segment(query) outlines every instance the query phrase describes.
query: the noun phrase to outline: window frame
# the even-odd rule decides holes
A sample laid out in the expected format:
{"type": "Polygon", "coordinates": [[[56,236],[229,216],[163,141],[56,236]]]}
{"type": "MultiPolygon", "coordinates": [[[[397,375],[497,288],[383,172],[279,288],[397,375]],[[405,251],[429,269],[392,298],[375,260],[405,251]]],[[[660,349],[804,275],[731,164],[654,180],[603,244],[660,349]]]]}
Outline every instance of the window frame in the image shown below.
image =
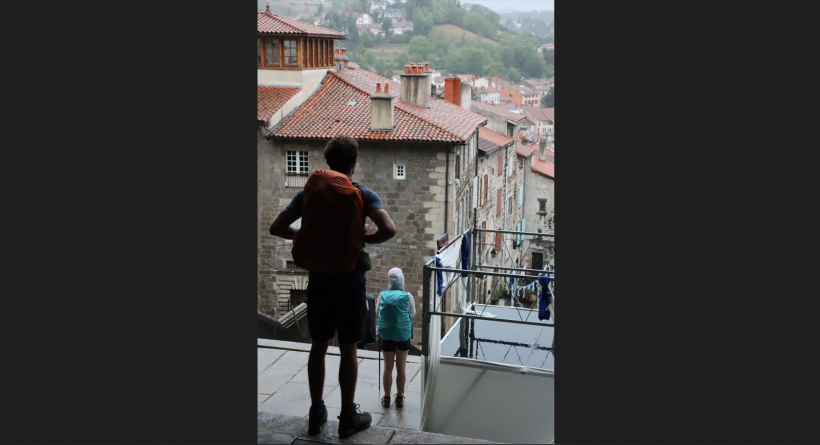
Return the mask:
{"type": "Polygon", "coordinates": [[[407,177],[407,171],[406,164],[393,164],[393,178],[396,180],[405,180],[407,177]],[[402,174],[400,176],[399,174],[399,170],[401,169],[402,174]]]}
{"type": "Polygon", "coordinates": [[[309,175],[309,151],[305,150],[285,150],[286,162],[286,168],[285,173],[288,175],[309,175]],[[292,152],[295,159],[293,159],[295,171],[291,171],[290,158],[292,152]],[[304,161],[304,167],[302,164],[304,161]]]}
{"type": "Polygon", "coordinates": [[[260,54],[258,60],[257,69],[267,69],[292,70],[333,68],[333,39],[324,37],[273,36],[258,34],[257,40],[260,54]],[[266,55],[268,40],[277,42],[278,52],[278,63],[267,64],[266,55]],[[295,42],[294,46],[289,48],[292,52],[286,56],[285,49],[285,42],[295,42]],[[284,63],[286,57],[295,57],[295,64],[284,63]]]}
{"type": "Polygon", "coordinates": [[[546,214],[547,203],[547,199],[538,199],[538,201],[539,209],[537,213],[542,214],[546,214]]]}

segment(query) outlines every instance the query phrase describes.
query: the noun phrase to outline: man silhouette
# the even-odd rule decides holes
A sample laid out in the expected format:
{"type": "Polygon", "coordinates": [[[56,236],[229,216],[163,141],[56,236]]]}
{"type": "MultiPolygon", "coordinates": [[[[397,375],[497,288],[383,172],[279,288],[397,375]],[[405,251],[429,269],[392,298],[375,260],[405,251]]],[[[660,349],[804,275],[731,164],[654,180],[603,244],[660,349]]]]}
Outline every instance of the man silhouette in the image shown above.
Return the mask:
{"type": "MultiPolygon", "coordinates": [[[[340,353],[339,379],[342,402],[342,407],[339,419],[339,437],[346,437],[371,425],[371,414],[359,411],[354,399],[357,376],[357,344],[362,340],[366,310],[365,286],[367,279],[365,271],[356,270],[347,274],[329,274],[310,271],[307,293],[307,315],[312,343],[308,363],[308,379],[312,404],[309,415],[309,434],[318,434],[321,426],[327,419],[327,412],[322,397],[325,369],[325,357],[329,341],[338,334],[340,353]]],[[[367,187],[359,185],[363,206],[363,217],[369,217],[379,229],[373,233],[369,225],[364,225],[364,243],[377,244],[391,239],[396,233],[395,224],[384,209],[378,195],[367,187]]],[[[354,173],[358,154],[358,145],[355,139],[348,136],[340,135],[329,140],[324,151],[325,159],[331,170],[350,176],[354,173]]],[[[298,231],[290,226],[303,215],[303,191],[299,191],[291,202],[277,217],[270,228],[271,235],[292,240],[298,231]]]]}

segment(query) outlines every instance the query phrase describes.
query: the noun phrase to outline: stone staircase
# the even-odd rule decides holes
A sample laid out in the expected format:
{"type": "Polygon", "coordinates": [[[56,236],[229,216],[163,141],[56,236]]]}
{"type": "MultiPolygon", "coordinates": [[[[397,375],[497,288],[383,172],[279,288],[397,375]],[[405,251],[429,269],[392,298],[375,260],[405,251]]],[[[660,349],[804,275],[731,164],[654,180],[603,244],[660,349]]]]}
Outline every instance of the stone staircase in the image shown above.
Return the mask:
{"type": "Polygon", "coordinates": [[[414,430],[379,426],[375,425],[354,434],[344,439],[340,439],[337,433],[338,420],[329,418],[318,435],[312,436],[307,434],[308,426],[308,417],[302,417],[259,412],[257,421],[258,425],[258,444],[309,444],[313,443],[336,444],[491,444],[499,443],[475,439],[424,432],[414,430]]]}

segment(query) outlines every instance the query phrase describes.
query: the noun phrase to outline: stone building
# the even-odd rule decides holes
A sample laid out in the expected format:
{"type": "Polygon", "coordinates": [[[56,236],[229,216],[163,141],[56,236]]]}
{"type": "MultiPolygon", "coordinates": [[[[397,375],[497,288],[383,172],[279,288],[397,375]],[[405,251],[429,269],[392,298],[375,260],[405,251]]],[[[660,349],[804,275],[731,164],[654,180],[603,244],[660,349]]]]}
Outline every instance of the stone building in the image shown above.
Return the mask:
{"type": "MultiPolygon", "coordinates": [[[[453,230],[455,153],[462,147],[476,144],[479,128],[488,122],[485,117],[469,111],[469,90],[464,107],[431,97],[430,76],[423,66],[413,64],[397,83],[350,65],[342,48],[329,67],[324,65],[315,75],[298,58],[296,70],[258,70],[259,92],[258,169],[259,207],[259,310],[272,316],[288,308],[290,292],[304,291],[307,284],[307,273],[295,267],[290,252],[293,243],[270,235],[268,231],[274,219],[304,185],[310,173],[319,168],[327,168],[322,153],[328,140],[339,133],[355,137],[359,144],[359,160],[352,178],[375,191],[398,228],[396,236],[386,243],[366,247],[372,258],[373,268],[368,274],[367,293],[375,294],[387,288],[387,270],[401,266],[405,276],[407,290],[417,296],[418,311],[414,321],[414,343],[420,343],[422,265],[436,253],[436,239],[453,230]],[[302,83],[286,81],[297,78],[306,80],[302,83]]],[[[295,34],[297,42],[334,31],[303,28],[299,31],[289,30],[288,38],[295,34]]],[[[270,13],[265,20],[284,20],[270,13]]],[[[338,41],[345,36],[331,35],[338,41]]]]}

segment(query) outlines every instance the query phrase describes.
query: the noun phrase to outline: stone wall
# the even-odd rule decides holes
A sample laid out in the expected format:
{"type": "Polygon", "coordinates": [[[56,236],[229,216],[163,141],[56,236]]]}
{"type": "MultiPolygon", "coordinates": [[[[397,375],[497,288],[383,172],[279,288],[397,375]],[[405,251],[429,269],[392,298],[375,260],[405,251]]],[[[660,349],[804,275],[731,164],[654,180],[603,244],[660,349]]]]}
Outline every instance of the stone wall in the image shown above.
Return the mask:
{"type": "MultiPolygon", "coordinates": [[[[414,320],[414,343],[421,343],[422,270],[424,263],[436,253],[436,239],[454,226],[450,216],[445,229],[445,211],[451,209],[456,196],[452,187],[446,194],[446,179],[447,152],[451,151],[449,179],[453,181],[454,168],[453,147],[446,144],[432,144],[359,141],[359,160],[352,179],[370,188],[380,196],[384,207],[396,224],[397,232],[394,238],[385,243],[366,247],[372,258],[373,269],[368,274],[367,292],[375,296],[388,286],[387,273],[391,267],[400,267],[405,275],[406,289],[415,296],[418,312],[414,320]],[[394,164],[404,164],[406,169],[406,179],[394,179],[394,164]],[[445,194],[450,202],[445,205],[445,194]]],[[[285,150],[305,150],[309,152],[309,172],[326,167],[323,154],[326,141],[265,140],[260,135],[259,146],[259,288],[260,310],[272,316],[279,316],[278,309],[286,301],[291,288],[304,289],[307,283],[307,274],[291,272],[283,273],[286,261],[292,260],[291,253],[292,243],[269,235],[269,228],[275,218],[302,188],[285,188],[285,150]]],[[[375,229],[375,224],[367,218],[367,222],[375,229]]]]}
{"type": "MultiPolygon", "coordinates": [[[[532,170],[532,157],[525,161],[524,175],[525,179],[524,204],[523,215],[526,220],[526,231],[533,232],[540,230],[544,233],[554,233],[554,179],[543,175],[532,170]],[[539,199],[546,199],[546,209],[544,213],[539,212],[539,199]]],[[[541,252],[544,256],[544,264],[554,265],[554,238],[544,237],[538,242],[534,242],[524,260],[525,267],[532,267],[532,251],[541,252]]],[[[525,241],[524,248],[529,246],[525,241]]]]}

